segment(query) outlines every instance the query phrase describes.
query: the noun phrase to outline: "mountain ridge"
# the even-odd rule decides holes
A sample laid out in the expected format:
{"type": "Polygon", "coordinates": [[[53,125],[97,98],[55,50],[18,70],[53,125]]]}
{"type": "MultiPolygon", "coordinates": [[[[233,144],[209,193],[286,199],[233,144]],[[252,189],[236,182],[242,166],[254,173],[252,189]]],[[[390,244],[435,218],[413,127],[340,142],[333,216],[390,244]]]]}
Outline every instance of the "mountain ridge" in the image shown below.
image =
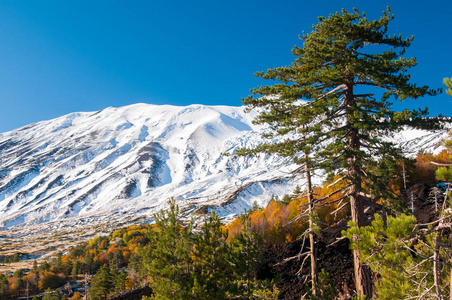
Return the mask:
{"type": "MultiPolygon", "coordinates": [[[[5,228],[109,214],[134,215],[141,213],[150,214],[165,205],[168,198],[174,197],[184,209],[195,211],[204,207],[215,210],[224,218],[231,218],[256,202],[260,205],[265,205],[272,195],[282,196],[305,182],[291,159],[261,154],[254,157],[234,157],[223,153],[233,154],[236,149],[242,147],[253,147],[264,142],[260,135],[269,128],[252,124],[255,112],[245,113],[244,107],[194,105],[186,106],[156,105],[141,103],[117,108],[111,107],[95,112],[76,112],[51,120],[31,124],[15,130],[0,134],[0,224],[5,228]]],[[[417,130],[406,130],[394,138],[406,152],[412,155],[421,149],[438,151],[439,141],[446,136],[447,130],[432,132],[417,130]]],[[[320,173],[316,178],[317,184],[323,179],[320,173]]]]}

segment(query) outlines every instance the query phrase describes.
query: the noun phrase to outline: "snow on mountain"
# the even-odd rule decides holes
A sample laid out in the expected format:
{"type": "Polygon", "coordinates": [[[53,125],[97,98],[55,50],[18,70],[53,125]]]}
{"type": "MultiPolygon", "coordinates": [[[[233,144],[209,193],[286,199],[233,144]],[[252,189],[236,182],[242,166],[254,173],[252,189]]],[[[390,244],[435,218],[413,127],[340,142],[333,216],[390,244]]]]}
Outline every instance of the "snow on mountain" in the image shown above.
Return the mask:
{"type": "MultiPolygon", "coordinates": [[[[7,228],[67,219],[110,215],[149,214],[161,208],[170,197],[177,199],[181,207],[193,212],[203,207],[214,209],[224,217],[240,213],[255,202],[264,206],[272,195],[282,195],[293,191],[296,185],[303,186],[303,179],[290,159],[262,154],[254,158],[227,156],[222,153],[232,154],[238,147],[252,147],[262,143],[261,132],[266,128],[252,124],[254,113],[244,114],[244,107],[190,105],[186,107],[162,105],[138,104],[119,108],[109,108],[96,112],[74,113],[52,120],[32,124],[0,135],[0,225],[7,228]]],[[[438,149],[439,141],[446,136],[445,131],[431,132],[415,130],[408,130],[394,137],[407,152],[413,155],[420,149],[438,149]]]]}

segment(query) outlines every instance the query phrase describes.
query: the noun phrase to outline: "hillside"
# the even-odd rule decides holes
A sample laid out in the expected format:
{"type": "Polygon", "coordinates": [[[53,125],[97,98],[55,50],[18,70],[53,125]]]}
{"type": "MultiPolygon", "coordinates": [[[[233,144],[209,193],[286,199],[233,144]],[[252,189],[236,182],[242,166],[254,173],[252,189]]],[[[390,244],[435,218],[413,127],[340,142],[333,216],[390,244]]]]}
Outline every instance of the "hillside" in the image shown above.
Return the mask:
{"type": "MultiPolygon", "coordinates": [[[[238,147],[252,147],[262,143],[261,133],[267,128],[251,124],[255,114],[246,114],[243,107],[193,105],[182,107],[162,105],[138,104],[119,108],[109,108],[95,112],[74,113],[52,120],[32,124],[0,135],[0,223],[5,228],[53,222],[54,227],[69,226],[90,222],[120,219],[129,216],[149,215],[162,207],[170,197],[176,198],[180,206],[189,213],[214,209],[221,217],[230,219],[255,203],[265,207],[272,195],[281,196],[294,190],[297,185],[303,186],[303,179],[290,159],[264,155],[238,158],[231,155],[238,147]]],[[[410,156],[422,149],[430,151],[438,150],[440,140],[445,136],[446,131],[432,132],[410,130],[393,137],[410,156]]],[[[319,184],[323,179],[320,173],[315,179],[319,184]]]]}

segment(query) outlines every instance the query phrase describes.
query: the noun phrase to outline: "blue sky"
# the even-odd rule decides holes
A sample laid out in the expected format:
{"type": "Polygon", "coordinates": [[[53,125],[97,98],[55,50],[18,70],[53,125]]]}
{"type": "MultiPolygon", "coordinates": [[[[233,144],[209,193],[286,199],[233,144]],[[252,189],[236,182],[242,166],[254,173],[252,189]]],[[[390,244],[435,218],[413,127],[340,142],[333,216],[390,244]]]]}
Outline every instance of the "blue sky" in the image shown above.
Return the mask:
{"type": "MultiPolygon", "coordinates": [[[[156,104],[188,105],[195,104],[241,106],[241,98],[248,95],[250,89],[264,83],[253,76],[254,72],[290,64],[294,59],[291,50],[294,45],[303,45],[297,36],[303,31],[310,32],[319,15],[326,16],[343,8],[350,10],[354,7],[366,12],[369,19],[377,19],[389,4],[396,18],[389,26],[389,31],[407,37],[414,35],[415,39],[405,56],[417,56],[418,66],[411,70],[412,82],[437,88],[442,87],[442,78],[452,76],[452,39],[450,34],[452,26],[452,1],[404,1],[342,1],[264,0],[194,1],[78,0],[0,0],[0,133],[35,122],[54,118],[71,112],[100,110],[109,106],[121,106],[140,102],[156,104]]],[[[451,98],[444,94],[437,97],[405,102],[396,108],[429,107],[432,115],[441,113],[451,116],[451,98]]]]}

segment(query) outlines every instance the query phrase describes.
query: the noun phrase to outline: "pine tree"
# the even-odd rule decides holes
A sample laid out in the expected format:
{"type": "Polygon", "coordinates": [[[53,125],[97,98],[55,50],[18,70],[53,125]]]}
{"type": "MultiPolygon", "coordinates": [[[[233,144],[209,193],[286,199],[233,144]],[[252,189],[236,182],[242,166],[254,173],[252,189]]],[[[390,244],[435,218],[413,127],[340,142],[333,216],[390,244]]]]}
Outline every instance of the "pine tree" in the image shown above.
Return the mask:
{"type": "Polygon", "coordinates": [[[71,273],[73,280],[76,280],[77,278],[77,274],[79,274],[80,266],[80,261],[76,260],[73,265],[72,271],[71,273]]]}
{"type": "Polygon", "coordinates": [[[115,268],[114,271],[114,277],[113,275],[114,281],[115,291],[116,293],[120,293],[124,292],[126,288],[127,274],[126,270],[124,269],[120,269],[118,272],[115,268]]]}
{"type": "Polygon", "coordinates": [[[193,262],[193,269],[192,274],[194,279],[193,296],[197,299],[226,299],[227,292],[230,290],[233,278],[233,267],[230,261],[228,245],[226,243],[227,233],[222,230],[219,217],[213,211],[208,221],[203,225],[201,234],[197,235],[192,254],[193,262]]]}
{"type": "Polygon", "coordinates": [[[0,293],[2,297],[3,298],[7,296],[8,295],[9,285],[7,278],[2,274],[0,276],[0,293]]]}
{"type": "MultiPolygon", "coordinates": [[[[351,13],[344,10],[328,17],[319,17],[319,23],[314,25],[311,33],[302,35],[303,47],[295,47],[292,52],[297,57],[292,65],[255,73],[258,77],[280,81],[272,86],[262,86],[252,90],[252,95],[243,100],[249,109],[260,108],[261,113],[254,121],[259,124],[269,123],[273,131],[265,135],[270,138],[280,135],[279,142],[262,146],[282,155],[296,156],[303,163],[303,153],[308,153],[311,162],[309,167],[321,167],[330,172],[340,173],[347,183],[342,191],[344,199],[349,199],[352,218],[359,228],[364,225],[364,205],[378,198],[391,199],[394,195],[388,183],[396,171],[396,161],[403,158],[400,150],[386,138],[406,126],[418,128],[440,128],[440,118],[426,118],[428,109],[397,112],[392,109],[392,101],[438,94],[439,90],[432,90],[425,86],[418,86],[409,82],[410,76],[406,71],[416,65],[416,59],[402,57],[406,49],[411,45],[413,38],[404,39],[400,36],[388,36],[388,24],[394,18],[389,8],[379,20],[370,21],[356,9],[351,13]],[[381,53],[376,52],[385,48],[381,53]]],[[[353,254],[357,292],[362,295],[373,296],[370,270],[360,262],[359,249],[354,249],[353,254]]]]}
{"type": "Polygon", "coordinates": [[[350,227],[344,235],[348,237],[352,242],[353,249],[361,249],[362,259],[367,261],[371,267],[373,271],[378,273],[381,277],[380,281],[377,285],[377,290],[379,299],[404,299],[413,288],[413,284],[407,280],[407,275],[404,271],[406,266],[412,267],[417,262],[413,262],[413,258],[410,254],[404,247],[407,239],[414,228],[416,221],[414,217],[402,215],[398,218],[389,217],[386,224],[380,216],[376,215],[370,226],[359,227],[352,221],[349,223],[350,227]],[[359,239],[353,239],[354,236],[359,236],[359,239]]]}
{"type": "Polygon", "coordinates": [[[93,278],[91,283],[91,287],[89,292],[91,299],[95,300],[100,299],[106,299],[108,295],[114,288],[114,279],[111,273],[110,268],[107,264],[104,264],[98,271],[93,278]]]}
{"type": "Polygon", "coordinates": [[[246,212],[240,216],[242,228],[241,232],[231,242],[229,247],[230,251],[230,259],[233,266],[234,275],[230,278],[236,283],[236,289],[232,289],[229,293],[229,298],[260,299],[278,299],[279,291],[274,285],[274,283],[267,280],[256,280],[256,270],[258,266],[264,262],[263,250],[264,242],[262,237],[257,232],[251,232],[251,227],[250,212],[246,212]]]}
{"type": "Polygon", "coordinates": [[[33,260],[33,265],[32,270],[35,274],[36,273],[38,268],[37,261],[35,260],[33,260]]]}
{"type": "Polygon", "coordinates": [[[446,209],[441,212],[439,219],[428,224],[418,224],[413,216],[401,215],[397,217],[389,216],[386,222],[377,214],[371,225],[358,228],[354,222],[349,222],[350,227],[344,234],[351,239],[355,234],[360,238],[352,241],[353,247],[361,249],[362,259],[368,262],[373,271],[379,274],[379,279],[376,285],[379,299],[445,299],[450,298],[450,292],[447,288],[450,284],[450,278],[451,267],[449,263],[450,259],[450,238],[443,234],[443,231],[451,229],[450,221],[452,214],[446,209]]]}
{"type": "Polygon", "coordinates": [[[86,252],[83,262],[85,270],[86,270],[85,273],[86,271],[90,275],[93,270],[93,260],[89,252],[86,252]]]}
{"type": "Polygon", "coordinates": [[[142,256],[143,266],[148,276],[152,278],[150,285],[153,290],[155,299],[193,299],[191,292],[193,284],[193,280],[191,276],[192,258],[190,254],[193,245],[192,234],[192,228],[190,224],[184,227],[179,220],[179,209],[174,200],[171,200],[169,210],[157,213],[154,217],[156,224],[155,228],[150,228],[147,234],[147,236],[151,242],[140,250],[140,255],[142,256]]]}

